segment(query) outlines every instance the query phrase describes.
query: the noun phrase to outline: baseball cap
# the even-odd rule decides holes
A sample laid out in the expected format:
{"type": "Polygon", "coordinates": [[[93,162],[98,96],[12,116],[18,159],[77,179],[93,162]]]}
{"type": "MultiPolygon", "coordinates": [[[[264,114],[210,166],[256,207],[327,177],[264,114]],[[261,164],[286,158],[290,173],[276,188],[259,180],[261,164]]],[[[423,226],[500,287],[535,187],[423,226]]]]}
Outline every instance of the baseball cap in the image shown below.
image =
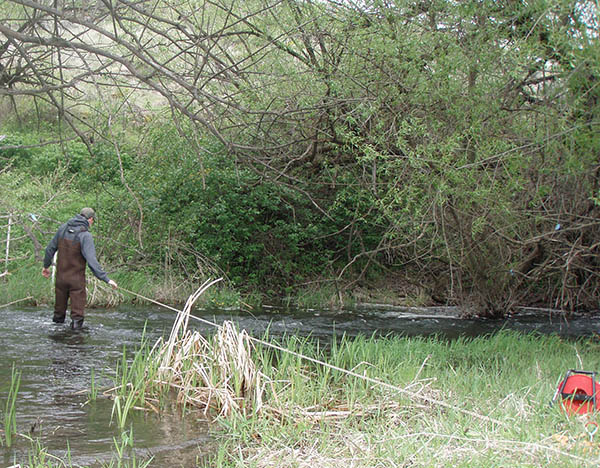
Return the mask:
{"type": "Polygon", "coordinates": [[[91,218],[95,219],[96,217],[95,211],[92,208],[86,207],[81,209],[80,215],[84,216],[86,219],[90,219],[91,218]]]}

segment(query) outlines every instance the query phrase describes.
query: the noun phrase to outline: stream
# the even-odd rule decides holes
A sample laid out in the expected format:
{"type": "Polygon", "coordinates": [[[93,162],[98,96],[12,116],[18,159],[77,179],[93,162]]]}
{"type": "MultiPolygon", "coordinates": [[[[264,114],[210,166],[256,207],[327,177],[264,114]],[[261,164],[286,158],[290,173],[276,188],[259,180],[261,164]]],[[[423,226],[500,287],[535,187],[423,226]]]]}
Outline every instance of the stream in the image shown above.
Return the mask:
{"type": "MultiPolygon", "coordinates": [[[[155,306],[122,306],[112,309],[87,309],[84,332],[75,333],[66,326],[51,323],[52,311],[48,306],[38,308],[14,306],[0,309],[0,335],[2,339],[0,354],[0,427],[3,428],[4,413],[13,365],[22,373],[16,408],[18,432],[38,441],[51,455],[63,458],[69,455],[73,465],[102,466],[111,460],[119,433],[116,423],[111,421],[112,400],[100,397],[92,402],[88,402],[93,372],[95,385],[103,390],[112,382],[110,378],[125,348],[132,352],[140,343],[144,328],[151,344],[161,337],[168,337],[175,315],[173,311],[155,306]]],[[[252,335],[262,337],[267,329],[272,336],[287,334],[309,335],[322,340],[343,334],[426,336],[437,335],[451,339],[461,336],[476,336],[492,333],[503,328],[529,333],[558,334],[568,339],[596,335],[600,332],[600,317],[574,316],[568,318],[540,309],[525,309],[510,319],[500,320],[459,319],[454,308],[392,308],[387,306],[367,305],[336,312],[324,310],[294,310],[268,307],[252,312],[233,310],[195,310],[193,314],[215,323],[232,320],[252,335]]],[[[198,458],[215,450],[209,432],[210,424],[200,416],[183,418],[135,411],[130,419],[138,459],[154,457],[150,466],[194,467],[198,458]]],[[[32,444],[19,436],[11,448],[0,446],[0,466],[26,463],[32,444]]],[[[207,323],[190,320],[190,327],[208,333],[213,330],[207,323]]]]}

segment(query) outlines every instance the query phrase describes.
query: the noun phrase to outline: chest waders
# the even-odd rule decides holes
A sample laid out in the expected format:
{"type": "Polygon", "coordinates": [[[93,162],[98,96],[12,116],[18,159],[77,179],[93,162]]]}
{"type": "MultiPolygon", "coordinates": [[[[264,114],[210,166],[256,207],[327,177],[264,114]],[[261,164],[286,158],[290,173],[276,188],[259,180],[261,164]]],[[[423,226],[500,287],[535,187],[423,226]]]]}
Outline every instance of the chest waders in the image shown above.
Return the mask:
{"type": "Polygon", "coordinates": [[[69,299],[71,308],[71,328],[80,330],[83,325],[84,310],[86,303],[86,288],[85,275],[86,261],[81,252],[81,244],[79,238],[81,232],[88,230],[84,227],[71,228],[67,227],[59,237],[58,242],[57,274],[55,285],[55,304],[53,321],[57,323],[64,323],[69,299]]]}

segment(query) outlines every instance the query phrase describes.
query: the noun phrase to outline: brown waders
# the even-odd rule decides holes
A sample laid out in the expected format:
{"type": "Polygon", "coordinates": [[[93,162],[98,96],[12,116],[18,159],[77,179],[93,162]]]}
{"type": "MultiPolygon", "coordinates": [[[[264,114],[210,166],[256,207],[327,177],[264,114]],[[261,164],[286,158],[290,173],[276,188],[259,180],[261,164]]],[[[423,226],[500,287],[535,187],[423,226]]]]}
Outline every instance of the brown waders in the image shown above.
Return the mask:
{"type": "Polygon", "coordinates": [[[63,238],[59,239],[58,244],[57,275],[55,286],[55,304],[53,321],[57,323],[63,323],[65,319],[69,298],[71,307],[71,328],[76,329],[81,329],[84,318],[84,310],[86,303],[86,290],[85,275],[86,261],[81,252],[81,245],[76,236],[74,240],[70,240],[63,238]]]}

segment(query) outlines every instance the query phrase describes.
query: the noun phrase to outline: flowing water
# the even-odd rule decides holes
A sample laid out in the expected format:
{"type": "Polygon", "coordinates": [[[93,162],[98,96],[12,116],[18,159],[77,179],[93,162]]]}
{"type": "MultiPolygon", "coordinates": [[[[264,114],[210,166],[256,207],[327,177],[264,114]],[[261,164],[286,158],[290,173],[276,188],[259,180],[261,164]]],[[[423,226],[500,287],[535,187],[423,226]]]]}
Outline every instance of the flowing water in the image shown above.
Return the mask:
{"type": "MultiPolygon", "coordinates": [[[[16,408],[18,432],[37,440],[53,455],[64,457],[69,454],[74,465],[100,466],[110,460],[119,434],[115,422],[111,422],[112,401],[101,397],[92,402],[88,401],[94,372],[96,387],[109,386],[117,361],[121,358],[124,346],[131,351],[139,345],[144,330],[151,344],[161,336],[168,337],[175,315],[172,311],[154,306],[121,306],[115,309],[92,309],[87,311],[85,331],[77,333],[71,332],[66,325],[52,324],[50,308],[15,307],[0,309],[0,413],[4,413],[12,366],[21,371],[21,383],[16,408]]],[[[230,310],[196,310],[194,314],[214,323],[232,319],[253,335],[262,337],[267,329],[271,335],[294,334],[309,335],[326,341],[333,335],[373,334],[438,335],[450,338],[488,334],[505,327],[525,332],[554,333],[570,338],[593,335],[600,332],[600,317],[564,317],[545,311],[528,309],[507,320],[466,320],[457,318],[455,309],[390,308],[385,306],[363,306],[352,310],[337,312],[314,310],[297,311],[272,307],[250,313],[230,310]]],[[[138,458],[154,456],[151,466],[194,467],[197,458],[213,450],[209,433],[209,424],[201,417],[158,416],[135,411],[131,420],[138,458]]],[[[27,462],[30,443],[20,436],[13,448],[0,447],[0,466],[27,462]]],[[[206,323],[192,320],[189,326],[208,333],[213,329],[206,323]]]]}

